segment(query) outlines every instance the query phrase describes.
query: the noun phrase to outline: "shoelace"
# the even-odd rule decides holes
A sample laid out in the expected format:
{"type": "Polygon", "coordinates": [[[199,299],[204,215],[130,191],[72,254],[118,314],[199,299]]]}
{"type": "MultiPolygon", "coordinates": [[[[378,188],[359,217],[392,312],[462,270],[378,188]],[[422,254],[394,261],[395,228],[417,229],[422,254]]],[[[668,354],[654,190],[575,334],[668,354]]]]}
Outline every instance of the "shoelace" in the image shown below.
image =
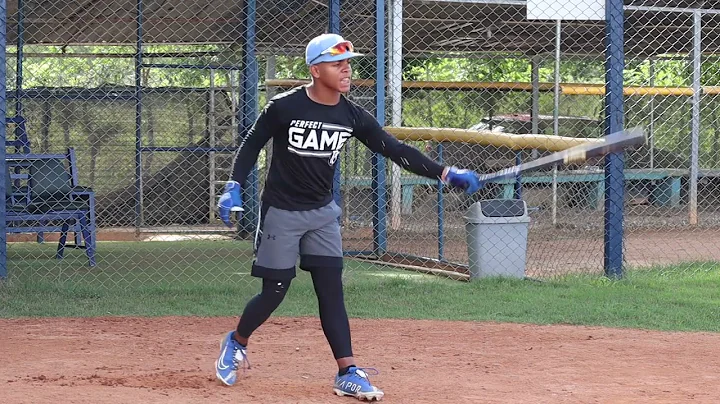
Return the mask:
{"type": "Polygon", "coordinates": [[[241,360],[243,363],[243,371],[250,369],[250,365],[249,360],[246,354],[245,350],[235,345],[233,348],[233,370],[237,371],[240,367],[238,365],[241,360]]]}
{"type": "Polygon", "coordinates": [[[378,370],[374,368],[365,368],[355,367],[355,372],[351,372],[356,376],[365,379],[369,381],[369,377],[367,376],[371,374],[374,375],[372,376],[380,374],[378,370]],[[364,377],[362,374],[358,374],[357,370],[358,370],[362,371],[365,375],[364,377]],[[368,370],[371,370],[375,373],[369,373],[368,370]]]}

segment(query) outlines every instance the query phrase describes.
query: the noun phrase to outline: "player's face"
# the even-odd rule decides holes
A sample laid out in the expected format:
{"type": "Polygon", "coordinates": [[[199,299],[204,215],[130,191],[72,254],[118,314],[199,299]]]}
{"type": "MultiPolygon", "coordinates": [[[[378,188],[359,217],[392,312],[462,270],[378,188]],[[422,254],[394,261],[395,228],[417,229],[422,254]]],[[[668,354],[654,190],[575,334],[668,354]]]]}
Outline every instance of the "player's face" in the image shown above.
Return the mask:
{"type": "Polygon", "coordinates": [[[318,69],[316,78],[322,82],[325,86],[342,93],[347,93],[350,89],[352,70],[349,59],[339,61],[322,63],[317,65],[318,69]]]}

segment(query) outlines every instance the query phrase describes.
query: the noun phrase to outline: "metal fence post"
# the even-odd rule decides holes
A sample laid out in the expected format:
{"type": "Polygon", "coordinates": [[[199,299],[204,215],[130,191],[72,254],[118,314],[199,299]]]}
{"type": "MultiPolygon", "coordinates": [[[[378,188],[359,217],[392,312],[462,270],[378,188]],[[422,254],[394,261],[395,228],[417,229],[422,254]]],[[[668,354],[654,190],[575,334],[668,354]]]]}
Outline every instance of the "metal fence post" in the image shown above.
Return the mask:
{"type": "MultiPolygon", "coordinates": [[[[0,1],[0,116],[5,117],[7,111],[6,100],[6,32],[7,8],[6,1],[0,1]]],[[[6,221],[4,220],[6,216],[6,205],[4,203],[0,205],[0,215],[3,219],[0,225],[2,228],[0,232],[0,278],[7,278],[7,244],[6,221]]],[[[6,158],[6,147],[1,147],[0,152],[0,171],[7,171],[6,158]]],[[[4,121],[0,128],[0,138],[4,145],[6,140],[6,126],[4,121]]],[[[4,180],[0,182],[0,190],[4,195],[7,185],[4,180]]]]}
{"type": "MultiPolygon", "coordinates": [[[[606,74],[605,121],[605,133],[608,135],[622,130],[624,123],[623,75],[624,63],[624,22],[623,2],[619,0],[606,0],[606,57],[605,64],[606,74]]],[[[605,161],[605,202],[604,225],[604,269],[606,276],[616,278],[622,277],[623,251],[623,214],[624,192],[624,158],[623,153],[613,153],[606,156],[605,161]]]]}
{"type": "MultiPolygon", "coordinates": [[[[341,0],[328,0],[328,32],[330,33],[341,34],[340,20],[340,14],[341,0]]],[[[341,173],[342,159],[338,158],[336,162],[333,181],[333,199],[338,206],[342,206],[341,187],[341,173]]],[[[338,220],[342,220],[341,216],[338,220]]]]}
{"type": "MultiPolygon", "coordinates": [[[[247,0],[244,5],[244,44],[242,68],[242,78],[243,106],[237,110],[242,115],[239,120],[240,125],[238,129],[243,136],[247,135],[257,116],[258,96],[258,87],[259,73],[255,50],[256,30],[256,0],[247,0]]],[[[247,179],[243,198],[247,205],[246,212],[243,216],[241,233],[245,232],[254,233],[258,215],[259,197],[258,183],[259,179],[257,162],[253,167],[247,179]]]]}
{"type": "Polygon", "coordinates": [[[135,206],[135,219],[136,233],[139,229],[142,225],[142,152],[142,70],[143,60],[142,56],[143,50],[143,0],[137,0],[136,7],[136,38],[135,63],[135,86],[134,90],[135,106],[135,206]]]}
{"type": "Polygon", "coordinates": [[[693,41],[692,62],[693,74],[692,81],[693,85],[692,106],[691,143],[691,150],[689,184],[689,224],[694,226],[698,224],[698,185],[699,151],[700,121],[701,105],[701,69],[702,47],[702,13],[698,10],[693,11],[693,41]]]}
{"type": "MultiPolygon", "coordinates": [[[[372,157],[372,175],[373,213],[374,229],[373,233],[374,243],[374,253],[379,256],[385,253],[387,246],[386,201],[386,184],[385,157],[375,152],[372,157]]],[[[385,125],[385,0],[377,0],[376,5],[376,91],[376,119],[380,125],[385,125]]]]}

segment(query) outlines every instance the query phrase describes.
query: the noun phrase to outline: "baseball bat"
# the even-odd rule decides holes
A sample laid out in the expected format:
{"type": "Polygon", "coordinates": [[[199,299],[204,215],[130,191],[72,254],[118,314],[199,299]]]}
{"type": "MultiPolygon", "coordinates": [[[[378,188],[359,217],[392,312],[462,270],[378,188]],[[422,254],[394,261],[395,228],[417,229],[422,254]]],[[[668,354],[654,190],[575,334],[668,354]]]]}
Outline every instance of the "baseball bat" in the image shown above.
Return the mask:
{"type": "Polygon", "coordinates": [[[636,147],[647,143],[647,139],[643,129],[638,127],[628,130],[614,133],[604,137],[602,142],[582,144],[562,151],[556,152],[529,162],[514,166],[492,173],[478,175],[480,182],[490,182],[496,180],[514,177],[520,173],[542,170],[560,164],[564,165],[583,162],[591,158],[603,156],[610,153],[622,151],[627,148],[636,147]]]}

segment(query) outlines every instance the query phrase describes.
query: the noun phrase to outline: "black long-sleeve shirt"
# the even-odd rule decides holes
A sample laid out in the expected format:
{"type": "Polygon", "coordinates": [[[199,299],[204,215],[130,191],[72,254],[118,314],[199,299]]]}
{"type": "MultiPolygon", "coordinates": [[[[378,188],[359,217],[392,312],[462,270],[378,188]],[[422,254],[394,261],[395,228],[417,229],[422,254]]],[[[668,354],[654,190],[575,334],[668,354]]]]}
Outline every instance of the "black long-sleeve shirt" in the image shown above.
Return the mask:
{"type": "Polygon", "coordinates": [[[334,170],[344,145],[351,137],[355,137],[374,152],[379,153],[411,172],[430,178],[440,178],[444,167],[424,155],[417,149],[399,141],[383,129],[372,115],[363,108],[342,96],[338,104],[331,106],[318,103],[310,99],[303,86],[278,95],[268,102],[235,154],[232,179],[244,186],[247,177],[257,158],[260,151],[269,140],[273,138],[273,157],[264,188],[262,199],[265,204],[286,210],[308,210],[322,207],[332,200],[334,170]]]}

